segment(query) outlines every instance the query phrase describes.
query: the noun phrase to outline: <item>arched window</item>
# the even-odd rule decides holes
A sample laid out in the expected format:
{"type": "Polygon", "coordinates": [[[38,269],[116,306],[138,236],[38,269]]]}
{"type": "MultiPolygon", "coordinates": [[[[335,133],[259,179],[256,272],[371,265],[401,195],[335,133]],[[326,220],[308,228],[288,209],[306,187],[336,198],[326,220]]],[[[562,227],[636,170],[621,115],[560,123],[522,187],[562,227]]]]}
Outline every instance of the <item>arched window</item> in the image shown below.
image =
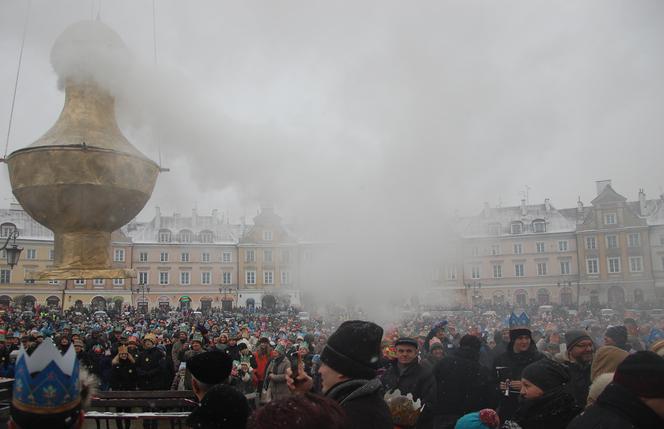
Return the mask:
{"type": "Polygon", "coordinates": [[[568,307],[572,305],[573,298],[573,294],[571,289],[566,287],[561,290],[560,299],[560,301],[561,305],[565,306],[569,306],[568,307]]]}
{"type": "Polygon", "coordinates": [[[532,228],[534,233],[542,233],[546,232],[546,223],[545,221],[541,219],[536,219],[538,220],[534,220],[532,224],[532,228]]]}
{"type": "Polygon", "coordinates": [[[206,230],[205,231],[201,231],[200,235],[200,239],[201,243],[211,243],[213,242],[213,238],[214,236],[212,231],[206,230]]]}
{"type": "Polygon", "coordinates": [[[635,289],[634,292],[634,303],[638,303],[639,304],[644,302],[644,295],[642,290],[640,289],[635,289]]]}
{"type": "Polygon", "coordinates": [[[539,289],[537,293],[537,298],[539,306],[540,305],[548,305],[550,301],[550,297],[549,292],[547,289],[539,289]]]}
{"type": "Polygon", "coordinates": [[[527,303],[527,294],[525,290],[519,290],[515,292],[515,305],[521,307],[525,307],[527,303]]]}

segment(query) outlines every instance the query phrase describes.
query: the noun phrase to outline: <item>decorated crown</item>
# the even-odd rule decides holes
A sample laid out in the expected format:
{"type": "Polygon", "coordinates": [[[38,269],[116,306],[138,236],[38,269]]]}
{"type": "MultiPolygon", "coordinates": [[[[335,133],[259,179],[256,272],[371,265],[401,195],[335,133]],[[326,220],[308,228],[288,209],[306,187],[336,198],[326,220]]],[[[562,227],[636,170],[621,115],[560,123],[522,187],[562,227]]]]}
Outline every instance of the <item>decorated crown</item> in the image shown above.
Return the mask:
{"type": "Polygon", "coordinates": [[[399,389],[397,389],[392,392],[388,392],[383,396],[390,410],[394,424],[402,426],[415,426],[423,407],[420,399],[415,401],[412,394],[403,395],[399,389]]]}
{"type": "Polygon", "coordinates": [[[523,311],[518,317],[513,311],[510,316],[508,322],[509,330],[516,329],[530,328],[530,320],[527,314],[523,311]]]}
{"type": "Polygon", "coordinates": [[[72,346],[63,356],[58,350],[51,339],[47,338],[35,350],[32,355],[28,355],[22,346],[17,359],[13,388],[12,405],[22,411],[37,414],[55,414],[71,410],[80,404],[79,362],[76,358],[76,354],[72,346]]]}

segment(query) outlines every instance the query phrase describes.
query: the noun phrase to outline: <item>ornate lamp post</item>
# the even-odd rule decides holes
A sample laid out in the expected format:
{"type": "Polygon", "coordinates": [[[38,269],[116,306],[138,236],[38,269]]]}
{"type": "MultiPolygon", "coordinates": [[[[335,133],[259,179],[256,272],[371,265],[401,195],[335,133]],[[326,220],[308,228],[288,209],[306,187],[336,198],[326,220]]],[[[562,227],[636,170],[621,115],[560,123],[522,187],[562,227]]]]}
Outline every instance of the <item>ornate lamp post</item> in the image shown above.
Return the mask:
{"type": "Polygon", "coordinates": [[[16,246],[16,239],[19,235],[18,231],[19,230],[15,229],[11,232],[10,232],[4,244],[0,249],[1,250],[5,250],[7,263],[11,270],[18,262],[23,248],[16,246]],[[8,248],[10,240],[13,244],[8,248]]]}

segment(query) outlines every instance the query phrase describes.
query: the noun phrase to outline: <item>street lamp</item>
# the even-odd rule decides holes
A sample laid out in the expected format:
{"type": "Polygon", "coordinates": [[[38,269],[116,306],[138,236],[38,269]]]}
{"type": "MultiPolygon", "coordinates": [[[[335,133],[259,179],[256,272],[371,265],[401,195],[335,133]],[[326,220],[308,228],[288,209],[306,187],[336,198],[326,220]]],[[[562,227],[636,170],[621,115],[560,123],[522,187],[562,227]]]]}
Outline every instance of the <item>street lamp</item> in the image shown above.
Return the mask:
{"type": "Polygon", "coordinates": [[[480,292],[482,286],[481,282],[477,282],[475,281],[473,282],[464,284],[464,285],[468,291],[471,287],[473,290],[473,297],[472,295],[473,301],[473,306],[475,305],[475,301],[481,297],[480,292]]]}
{"type": "Polygon", "coordinates": [[[137,285],[136,292],[142,294],[142,299],[141,303],[144,308],[143,314],[146,314],[147,310],[147,303],[145,297],[145,293],[147,289],[148,294],[150,292],[150,288],[146,284],[141,282],[137,285]]]}
{"type": "Polygon", "coordinates": [[[16,239],[19,235],[18,229],[15,229],[11,232],[10,232],[4,245],[0,250],[5,250],[7,263],[11,270],[18,263],[20,255],[23,249],[23,248],[16,246],[16,239]],[[11,247],[8,247],[10,239],[12,243],[11,247]]]}

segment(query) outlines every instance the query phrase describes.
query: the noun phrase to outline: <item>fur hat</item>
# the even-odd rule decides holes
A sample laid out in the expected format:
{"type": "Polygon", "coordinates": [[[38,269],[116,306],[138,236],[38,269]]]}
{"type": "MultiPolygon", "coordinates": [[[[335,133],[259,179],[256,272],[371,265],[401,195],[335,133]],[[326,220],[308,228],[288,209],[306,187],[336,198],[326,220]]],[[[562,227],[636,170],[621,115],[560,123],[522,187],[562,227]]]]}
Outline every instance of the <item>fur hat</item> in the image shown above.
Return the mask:
{"type": "Polygon", "coordinates": [[[232,370],[232,358],[223,351],[215,350],[214,351],[204,352],[196,355],[187,360],[186,364],[188,369],[194,378],[203,383],[212,385],[220,383],[228,378],[232,370]]]}
{"type": "Polygon", "coordinates": [[[664,398],[664,365],[664,358],[651,351],[640,351],[627,357],[618,367],[614,375],[614,383],[619,384],[626,388],[638,396],[650,398],[664,398]]]}
{"type": "Polygon", "coordinates": [[[343,322],[335,332],[330,336],[326,345],[321,354],[321,361],[331,368],[347,377],[365,379],[370,379],[374,378],[381,354],[380,345],[383,334],[383,328],[372,322],[355,320],[343,322]]]}

